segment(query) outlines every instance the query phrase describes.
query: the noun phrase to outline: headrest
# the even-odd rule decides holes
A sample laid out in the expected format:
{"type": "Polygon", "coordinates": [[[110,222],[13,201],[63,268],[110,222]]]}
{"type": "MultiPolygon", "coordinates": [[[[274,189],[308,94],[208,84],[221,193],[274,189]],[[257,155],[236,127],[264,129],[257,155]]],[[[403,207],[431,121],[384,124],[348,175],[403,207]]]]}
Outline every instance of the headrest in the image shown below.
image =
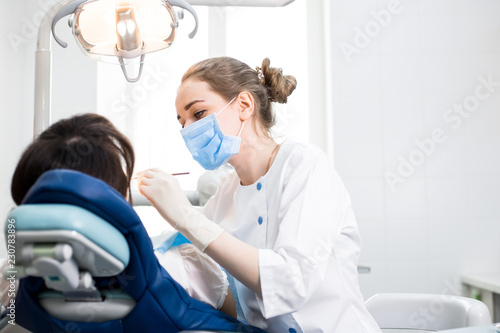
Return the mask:
{"type": "MultiPolygon", "coordinates": [[[[110,276],[118,274],[128,265],[130,257],[128,244],[124,236],[115,228],[102,218],[78,206],[63,204],[24,204],[11,211],[8,217],[8,221],[15,221],[16,245],[19,248],[25,244],[40,244],[40,246],[59,243],[67,243],[72,245],[72,253],[79,266],[91,272],[93,276],[110,276]]],[[[16,258],[16,262],[20,264],[25,260],[22,255],[16,258]]],[[[9,234],[10,223],[6,223],[5,228],[5,235],[9,234]]],[[[28,255],[27,261],[34,259],[28,255]]]]}
{"type": "Polygon", "coordinates": [[[125,289],[134,299],[138,299],[142,294],[148,279],[152,282],[161,276],[161,272],[158,268],[158,263],[153,251],[152,243],[139,217],[133,208],[121,194],[104,181],[78,171],[63,169],[53,169],[42,174],[26,195],[23,201],[23,205],[30,204],[67,204],[83,208],[107,221],[126,237],[130,250],[130,265],[121,276],[128,277],[128,272],[133,271],[134,278],[129,281],[118,279],[125,289]]]}
{"type": "Polygon", "coordinates": [[[131,225],[139,224],[142,226],[141,221],[132,207],[120,193],[103,181],[78,171],[65,169],[53,169],[42,174],[28,192],[23,200],[23,204],[50,203],[64,203],[79,206],[90,211],[108,221],[116,227],[123,233],[126,233],[131,225]]]}

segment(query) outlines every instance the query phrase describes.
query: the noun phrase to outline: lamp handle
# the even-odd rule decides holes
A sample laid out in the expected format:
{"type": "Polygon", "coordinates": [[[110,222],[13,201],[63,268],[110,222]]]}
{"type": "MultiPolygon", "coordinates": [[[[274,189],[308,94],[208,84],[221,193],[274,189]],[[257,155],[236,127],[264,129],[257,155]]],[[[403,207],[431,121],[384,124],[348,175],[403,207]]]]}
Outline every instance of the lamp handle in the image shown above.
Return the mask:
{"type": "Polygon", "coordinates": [[[179,7],[187,10],[188,11],[194,16],[196,25],[195,26],[194,30],[188,35],[191,39],[196,35],[198,28],[198,17],[196,12],[190,4],[184,0],[167,0],[167,2],[171,4],[170,5],[179,7]]]}
{"type": "Polygon", "coordinates": [[[131,78],[129,77],[126,69],[125,64],[122,57],[120,56],[118,56],[119,61],[124,75],[127,81],[131,83],[133,83],[139,81],[140,77],[141,77],[144,63],[145,55],[146,54],[142,54],[141,57],[140,61],[140,65],[139,72],[136,78],[131,78]]]}
{"type": "Polygon", "coordinates": [[[74,0],[76,1],[70,3],[59,10],[54,17],[52,21],[52,26],[51,26],[54,39],[56,40],[58,44],[64,48],[66,48],[68,44],[58,37],[55,32],[55,28],[59,20],[68,15],[72,14],[80,4],[81,4],[88,1],[89,0],[74,0]]]}

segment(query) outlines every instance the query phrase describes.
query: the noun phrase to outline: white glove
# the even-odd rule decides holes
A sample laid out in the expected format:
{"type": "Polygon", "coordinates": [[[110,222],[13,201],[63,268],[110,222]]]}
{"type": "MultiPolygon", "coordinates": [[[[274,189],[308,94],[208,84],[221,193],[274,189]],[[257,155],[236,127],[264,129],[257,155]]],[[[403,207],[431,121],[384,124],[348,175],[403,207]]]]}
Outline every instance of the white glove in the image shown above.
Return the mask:
{"type": "Polygon", "coordinates": [[[138,184],[139,190],[151,203],[155,207],[165,220],[192,242],[197,248],[204,252],[208,245],[218,237],[224,230],[219,226],[208,219],[191,205],[175,177],[158,169],[149,169],[138,174],[138,184]]]}

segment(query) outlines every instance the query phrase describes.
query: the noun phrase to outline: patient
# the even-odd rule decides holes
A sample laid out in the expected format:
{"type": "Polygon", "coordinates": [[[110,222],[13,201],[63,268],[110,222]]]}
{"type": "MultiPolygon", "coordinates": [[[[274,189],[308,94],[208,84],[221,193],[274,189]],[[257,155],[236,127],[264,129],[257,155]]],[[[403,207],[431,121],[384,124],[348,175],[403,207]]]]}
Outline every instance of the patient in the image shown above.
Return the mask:
{"type": "MultiPolygon", "coordinates": [[[[25,150],[14,172],[11,187],[12,198],[17,205],[21,204],[29,189],[44,172],[53,169],[70,169],[82,172],[104,181],[114,188],[131,202],[130,182],[134,167],[135,158],[133,148],[129,140],[113,126],[109,120],[97,114],[82,114],[58,121],[46,130],[31,144],[25,150]]],[[[154,252],[160,263],[179,284],[187,291],[189,295],[235,317],[236,313],[233,296],[229,291],[227,277],[216,262],[190,244],[183,244],[163,253],[154,252]]],[[[7,293],[2,293],[1,301],[3,305],[8,305],[7,293]]],[[[3,279],[0,283],[0,291],[4,291],[6,283],[3,279]]]]}

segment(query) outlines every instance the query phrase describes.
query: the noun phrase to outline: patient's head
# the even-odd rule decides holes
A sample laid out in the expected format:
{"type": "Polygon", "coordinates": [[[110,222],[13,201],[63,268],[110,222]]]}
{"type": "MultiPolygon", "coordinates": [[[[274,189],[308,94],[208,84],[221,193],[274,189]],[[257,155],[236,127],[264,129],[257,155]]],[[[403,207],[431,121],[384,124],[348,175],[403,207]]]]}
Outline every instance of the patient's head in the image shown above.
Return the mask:
{"type": "Polygon", "coordinates": [[[70,169],[79,171],[100,179],[106,182],[113,187],[125,197],[130,196],[130,181],[133,171],[135,158],[132,146],[129,140],[113,126],[109,120],[97,114],[82,114],[58,121],[38,136],[35,141],[26,148],[14,172],[11,187],[11,194],[16,204],[20,204],[30,188],[43,173],[52,169],[70,169]]]}

